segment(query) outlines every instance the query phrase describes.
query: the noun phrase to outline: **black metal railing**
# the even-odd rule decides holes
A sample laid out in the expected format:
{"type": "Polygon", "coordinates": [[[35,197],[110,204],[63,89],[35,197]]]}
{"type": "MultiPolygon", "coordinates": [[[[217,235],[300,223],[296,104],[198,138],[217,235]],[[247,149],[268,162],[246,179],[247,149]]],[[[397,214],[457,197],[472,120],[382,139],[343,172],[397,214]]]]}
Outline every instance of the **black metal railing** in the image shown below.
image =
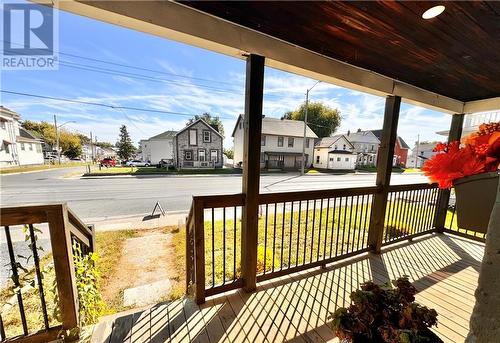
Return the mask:
{"type": "Polygon", "coordinates": [[[0,227],[2,225],[10,263],[2,267],[8,269],[6,274],[10,275],[10,279],[2,293],[12,289],[11,298],[13,302],[4,307],[0,319],[0,341],[53,341],[65,330],[69,330],[78,326],[78,315],[77,300],[73,298],[75,284],[70,269],[72,265],[73,243],[78,244],[81,253],[86,254],[94,249],[94,238],[93,229],[86,226],[64,205],[41,205],[1,208],[0,227]],[[24,240],[20,239],[22,235],[26,236],[24,240]],[[32,312],[35,305],[36,313],[32,312]],[[17,324],[19,317],[21,325],[17,324]],[[60,312],[58,308],[65,311],[60,312]]]}
{"type": "Polygon", "coordinates": [[[390,243],[394,241],[429,232],[435,230],[434,221],[440,192],[436,184],[420,184],[416,185],[400,185],[390,186],[385,216],[385,220],[383,240],[384,244],[390,243]]]}

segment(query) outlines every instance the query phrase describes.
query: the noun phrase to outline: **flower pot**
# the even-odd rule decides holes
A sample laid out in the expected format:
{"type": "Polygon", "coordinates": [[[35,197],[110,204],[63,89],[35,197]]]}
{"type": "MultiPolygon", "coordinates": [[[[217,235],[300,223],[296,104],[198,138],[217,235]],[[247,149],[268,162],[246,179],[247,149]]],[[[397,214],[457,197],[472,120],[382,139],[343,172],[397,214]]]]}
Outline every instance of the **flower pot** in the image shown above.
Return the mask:
{"type": "Polygon", "coordinates": [[[496,197],[497,190],[499,179],[499,172],[490,172],[464,177],[454,181],[454,185],[456,197],[456,209],[457,223],[459,228],[475,231],[486,234],[490,217],[496,197]]]}

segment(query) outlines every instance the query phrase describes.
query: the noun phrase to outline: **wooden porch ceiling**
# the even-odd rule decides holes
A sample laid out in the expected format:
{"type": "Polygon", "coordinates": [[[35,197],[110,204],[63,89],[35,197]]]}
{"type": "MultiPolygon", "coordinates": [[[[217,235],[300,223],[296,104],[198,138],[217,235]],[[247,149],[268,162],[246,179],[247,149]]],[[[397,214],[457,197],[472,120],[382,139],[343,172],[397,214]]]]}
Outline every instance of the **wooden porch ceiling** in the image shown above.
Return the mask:
{"type": "Polygon", "coordinates": [[[407,1],[403,2],[389,1],[359,1],[299,2],[267,1],[263,2],[243,1],[189,1],[184,4],[202,11],[330,57],[451,98],[466,102],[500,96],[500,53],[500,3],[482,1],[472,2],[446,2],[446,11],[432,20],[424,20],[421,16],[424,11],[439,3],[435,1],[407,1]]]}
{"type": "MultiPolygon", "coordinates": [[[[263,56],[268,66],[326,82],[380,96],[396,95],[402,98],[405,102],[448,113],[472,113],[500,109],[500,67],[500,5],[494,2],[446,2],[446,11],[436,18],[427,21],[421,18],[422,12],[438,2],[395,1],[377,2],[288,2],[268,1],[264,2],[192,1],[183,2],[161,1],[129,1],[72,0],[57,2],[60,9],[117,25],[163,37],[239,58],[245,58],[248,53],[263,56]]],[[[51,0],[31,0],[42,4],[53,5],[51,0]]]]}

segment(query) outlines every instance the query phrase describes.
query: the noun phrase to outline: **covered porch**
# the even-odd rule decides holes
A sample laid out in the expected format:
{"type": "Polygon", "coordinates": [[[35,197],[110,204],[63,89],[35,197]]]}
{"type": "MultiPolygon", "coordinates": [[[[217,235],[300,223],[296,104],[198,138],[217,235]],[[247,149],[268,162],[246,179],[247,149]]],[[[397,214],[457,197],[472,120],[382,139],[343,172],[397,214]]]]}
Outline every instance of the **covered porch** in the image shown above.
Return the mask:
{"type": "MultiPolygon", "coordinates": [[[[349,293],[367,279],[383,282],[408,274],[419,291],[417,301],[437,310],[439,317],[438,335],[448,342],[463,341],[467,334],[484,246],[485,233],[458,228],[449,207],[450,190],[437,190],[436,184],[391,185],[391,174],[401,101],[452,114],[448,140],[460,140],[464,114],[500,108],[500,79],[496,53],[500,48],[498,37],[498,5],[491,3],[448,3],[450,18],[421,23],[421,12],[435,3],[428,2],[328,2],[287,4],[278,2],[152,2],[66,1],[59,4],[61,9],[107,22],[205,48],[246,60],[246,79],[242,192],[229,195],[195,196],[186,223],[186,298],[104,320],[92,329],[92,340],[96,342],[185,341],[327,341],[335,339],[327,324],[329,312],[349,303],[349,293]],[[376,183],[371,187],[260,194],[259,189],[265,65],[356,90],[386,97],[383,130],[378,158],[376,183]]],[[[55,221],[63,230],[65,241],[60,248],[61,271],[65,272],[61,286],[64,318],[60,326],[29,336],[27,331],[18,341],[41,341],[61,328],[72,329],[78,326],[78,304],[74,282],[71,240],[77,234],[63,228],[68,214],[47,218],[45,211],[34,218],[23,209],[10,209],[12,219],[1,226],[55,221]]],[[[91,231],[86,231],[86,246],[92,247],[91,231]]]]}

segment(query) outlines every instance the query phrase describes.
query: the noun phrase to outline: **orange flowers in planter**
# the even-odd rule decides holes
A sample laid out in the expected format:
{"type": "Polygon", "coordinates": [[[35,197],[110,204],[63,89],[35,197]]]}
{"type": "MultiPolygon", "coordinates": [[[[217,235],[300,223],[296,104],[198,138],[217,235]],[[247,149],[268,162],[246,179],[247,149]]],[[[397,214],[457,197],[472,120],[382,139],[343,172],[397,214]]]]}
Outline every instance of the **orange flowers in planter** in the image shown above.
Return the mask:
{"type": "Polygon", "coordinates": [[[500,122],[496,123],[482,124],[477,132],[471,134],[465,138],[463,147],[458,141],[454,141],[448,144],[444,143],[438,143],[434,149],[438,153],[426,161],[422,169],[432,182],[437,182],[440,188],[444,189],[452,187],[453,181],[462,177],[488,172],[492,172],[497,170],[500,162],[500,122]]]}

